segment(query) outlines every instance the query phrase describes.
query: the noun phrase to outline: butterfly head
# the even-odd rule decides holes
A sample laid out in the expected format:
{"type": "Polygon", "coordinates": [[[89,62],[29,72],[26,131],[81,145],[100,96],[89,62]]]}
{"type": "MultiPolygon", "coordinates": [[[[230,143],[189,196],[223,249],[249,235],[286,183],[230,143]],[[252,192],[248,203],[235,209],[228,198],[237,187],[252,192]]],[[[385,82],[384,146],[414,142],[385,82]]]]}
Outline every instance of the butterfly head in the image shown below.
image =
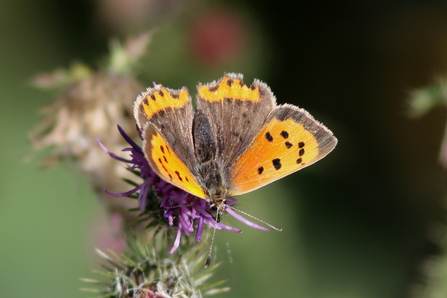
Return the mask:
{"type": "Polygon", "coordinates": [[[207,200],[210,202],[210,207],[211,209],[216,211],[216,221],[219,222],[220,220],[221,215],[223,215],[224,214],[227,207],[226,200],[226,198],[222,197],[212,197],[207,200]]]}

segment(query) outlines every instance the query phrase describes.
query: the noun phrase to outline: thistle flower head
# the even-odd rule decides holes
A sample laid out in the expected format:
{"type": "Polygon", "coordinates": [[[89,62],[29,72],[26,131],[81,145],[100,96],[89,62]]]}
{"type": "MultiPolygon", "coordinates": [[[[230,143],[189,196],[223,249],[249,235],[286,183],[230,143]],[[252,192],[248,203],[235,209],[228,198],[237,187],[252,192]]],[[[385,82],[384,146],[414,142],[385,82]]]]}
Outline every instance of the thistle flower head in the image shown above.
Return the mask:
{"type": "MultiPolygon", "coordinates": [[[[174,243],[169,253],[173,253],[180,245],[181,234],[188,236],[195,231],[195,241],[199,243],[203,231],[204,225],[220,230],[222,229],[240,233],[241,230],[234,228],[217,221],[211,214],[209,202],[184,191],[165,181],[158,177],[150,167],[141,148],[118,126],[118,128],[122,136],[130,146],[122,150],[129,152],[130,159],[122,158],[111,152],[100,142],[99,143],[108,154],[115,159],[129,164],[129,170],[140,176],[144,181],[140,184],[133,184],[136,186],[131,190],[124,193],[115,193],[107,192],[113,196],[120,197],[131,196],[138,193],[138,198],[140,209],[143,214],[149,222],[149,225],[153,225],[155,221],[159,222],[160,218],[165,218],[168,225],[177,227],[177,231],[174,243]]],[[[234,212],[229,206],[233,205],[238,201],[228,196],[226,211],[242,222],[252,227],[264,230],[269,230],[257,225],[234,212]]]]}

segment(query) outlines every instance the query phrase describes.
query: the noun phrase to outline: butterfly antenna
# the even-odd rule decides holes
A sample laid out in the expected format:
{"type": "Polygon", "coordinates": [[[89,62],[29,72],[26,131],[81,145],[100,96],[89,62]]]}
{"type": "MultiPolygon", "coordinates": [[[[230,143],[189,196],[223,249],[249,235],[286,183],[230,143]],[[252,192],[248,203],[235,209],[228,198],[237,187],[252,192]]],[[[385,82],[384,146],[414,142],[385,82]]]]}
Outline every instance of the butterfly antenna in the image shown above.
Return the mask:
{"type": "Polygon", "coordinates": [[[270,224],[258,218],[243,211],[238,209],[231,206],[226,206],[228,207],[235,211],[236,211],[251,218],[256,220],[260,222],[277,231],[282,231],[282,228],[277,227],[270,224]]]}
{"type": "Polygon", "coordinates": [[[213,231],[211,243],[208,255],[205,266],[205,268],[208,268],[210,264],[211,260],[211,258],[213,246],[216,230],[215,226],[213,231]]]}

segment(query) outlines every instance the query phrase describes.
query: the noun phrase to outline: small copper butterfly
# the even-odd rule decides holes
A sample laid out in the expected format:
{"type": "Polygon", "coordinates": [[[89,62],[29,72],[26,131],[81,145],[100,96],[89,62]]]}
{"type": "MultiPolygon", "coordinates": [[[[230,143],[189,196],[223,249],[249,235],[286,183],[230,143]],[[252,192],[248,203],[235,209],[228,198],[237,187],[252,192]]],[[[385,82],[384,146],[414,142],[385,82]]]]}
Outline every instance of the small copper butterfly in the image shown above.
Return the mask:
{"type": "Polygon", "coordinates": [[[134,115],[143,136],[143,148],[147,161],[155,173],[166,181],[200,198],[208,201],[212,209],[217,210],[217,218],[225,212],[227,196],[239,195],[252,191],[312,164],[326,156],[337,145],[337,140],[331,131],[316,120],[305,110],[289,104],[277,105],[273,93],[265,83],[257,80],[249,87],[243,83],[241,74],[227,73],[220,80],[207,84],[198,84],[197,109],[193,110],[190,96],[185,86],[179,90],[168,89],[160,85],[148,89],[137,98],[134,105],[134,115]]]}

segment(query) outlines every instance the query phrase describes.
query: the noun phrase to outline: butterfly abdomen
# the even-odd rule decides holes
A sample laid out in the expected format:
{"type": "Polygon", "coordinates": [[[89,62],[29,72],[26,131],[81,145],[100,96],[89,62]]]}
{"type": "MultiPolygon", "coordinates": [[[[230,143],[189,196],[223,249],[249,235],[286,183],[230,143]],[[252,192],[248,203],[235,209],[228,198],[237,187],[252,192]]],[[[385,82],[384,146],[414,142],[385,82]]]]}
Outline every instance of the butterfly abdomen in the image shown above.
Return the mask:
{"type": "Polygon", "coordinates": [[[194,115],[193,128],[193,138],[195,155],[198,162],[198,167],[199,181],[207,196],[208,200],[214,203],[214,198],[220,198],[226,196],[226,191],[222,165],[216,160],[217,152],[217,142],[214,131],[211,126],[210,122],[202,110],[197,109],[194,115]]]}
{"type": "Polygon", "coordinates": [[[193,123],[193,138],[195,154],[199,162],[203,163],[214,160],[216,156],[217,146],[216,138],[215,137],[209,121],[205,114],[199,108],[195,113],[193,123]]]}

